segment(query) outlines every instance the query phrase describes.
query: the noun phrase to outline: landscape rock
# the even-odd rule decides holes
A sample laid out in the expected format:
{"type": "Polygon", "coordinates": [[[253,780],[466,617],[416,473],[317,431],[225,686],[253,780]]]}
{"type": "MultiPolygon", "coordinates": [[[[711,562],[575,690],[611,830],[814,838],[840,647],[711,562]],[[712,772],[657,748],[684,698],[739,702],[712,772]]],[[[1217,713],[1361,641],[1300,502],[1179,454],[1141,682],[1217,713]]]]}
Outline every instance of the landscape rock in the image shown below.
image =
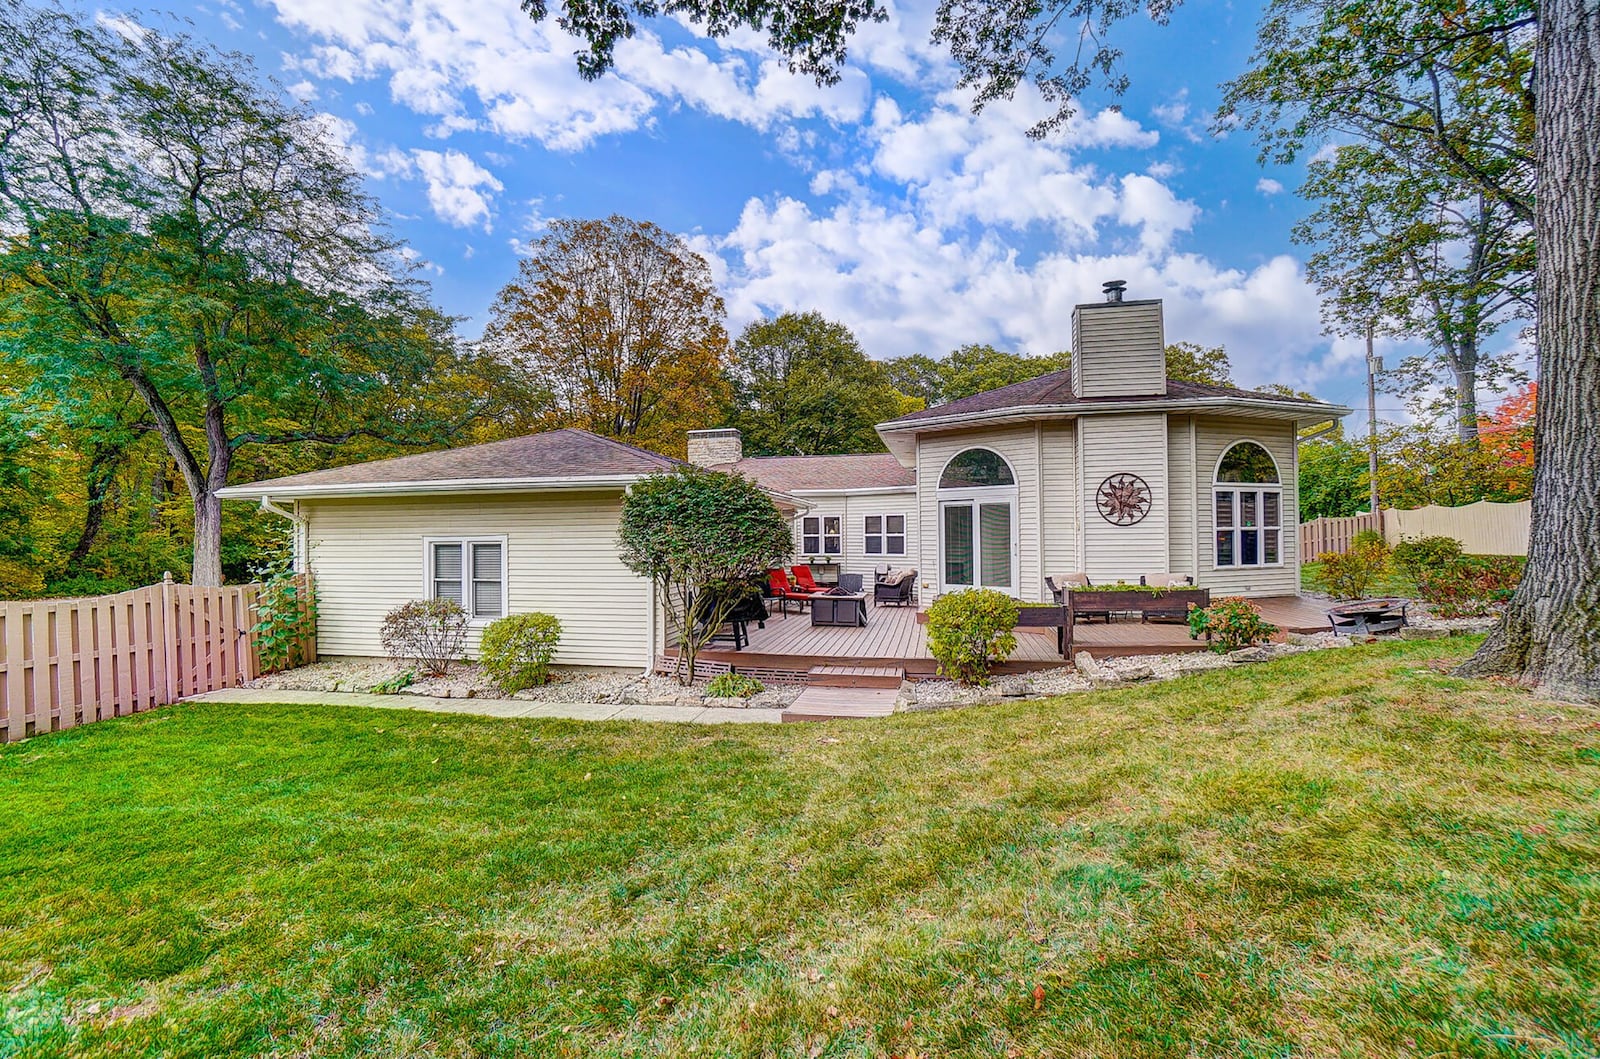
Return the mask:
{"type": "Polygon", "coordinates": [[[706,707],[724,709],[744,709],[749,707],[749,699],[734,696],[724,697],[715,697],[709,696],[704,699],[702,704],[706,707]]]}
{"type": "Polygon", "coordinates": [[[1273,652],[1266,647],[1254,647],[1228,652],[1225,656],[1229,662],[1243,664],[1263,662],[1273,658],[1273,652]]]}
{"type": "Polygon", "coordinates": [[[1130,665],[1118,667],[1116,673],[1123,681],[1134,682],[1150,680],[1156,675],[1152,666],[1143,664],[1130,665]]]}

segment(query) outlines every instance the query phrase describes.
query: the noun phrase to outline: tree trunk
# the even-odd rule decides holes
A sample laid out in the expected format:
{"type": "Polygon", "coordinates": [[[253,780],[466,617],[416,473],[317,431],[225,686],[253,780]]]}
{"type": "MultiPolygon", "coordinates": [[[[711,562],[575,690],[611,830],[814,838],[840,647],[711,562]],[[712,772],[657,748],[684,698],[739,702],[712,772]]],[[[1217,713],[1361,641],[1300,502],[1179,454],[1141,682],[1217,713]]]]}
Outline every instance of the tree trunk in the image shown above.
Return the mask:
{"type": "Polygon", "coordinates": [[[86,488],[87,500],[84,526],[66,561],[66,569],[69,575],[75,574],[90,553],[103,524],[106,500],[112,483],[127,451],[126,446],[119,444],[95,446],[86,475],[86,488]]]}
{"type": "Polygon", "coordinates": [[[1458,670],[1464,675],[1506,675],[1555,697],[1600,703],[1600,506],[1600,355],[1600,169],[1600,7],[1591,0],[1551,0],[1541,5],[1537,57],[1537,147],[1540,175],[1536,212],[1538,342],[1540,359],[1539,399],[1535,415],[1535,473],[1527,570],[1501,621],[1475,656],[1458,670]]]}
{"type": "Polygon", "coordinates": [[[191,580],[193,585],[213,587],[223,585],[223,579],[220,554],[221,534],[221,501],[214,491],[208,489],[193,497],[194,529],[194,547],[191,580]]]}
{"type": "Polygon", "coordinates": [[[1469,446],[1475,447],[1479,440],[1478,412],[1476,398],[1477,375],[1476,370],[1476,348],[1464,346],[1461,358],[1465,365],[1455,370],[1455,411],[1458,440],[1469,446]]]}

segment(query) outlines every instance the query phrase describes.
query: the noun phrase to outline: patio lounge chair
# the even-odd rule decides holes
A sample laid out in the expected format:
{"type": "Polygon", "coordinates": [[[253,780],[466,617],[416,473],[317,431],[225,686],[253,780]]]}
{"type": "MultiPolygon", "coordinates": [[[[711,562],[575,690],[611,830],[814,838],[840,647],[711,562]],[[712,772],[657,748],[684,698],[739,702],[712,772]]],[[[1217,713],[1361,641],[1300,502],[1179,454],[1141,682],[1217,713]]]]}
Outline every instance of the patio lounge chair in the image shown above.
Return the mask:
{"type": "MultiPolygon", "coordinates": [[[[1074,572],[1066,574],[1046,577],[1046,583],[1057,605],[1065,606],[1067,602],[1067,592],[1072,587],[1092,587],[1092,582],[1084,572],[1074,572]]],[[[1111,615],[1109,610],[1074,610],[1074,619],[1091,620],[1096,617],[1102,618],[1106,623],[1110,623],[1111,615]]]]}
{"type": "Polygon", "coordinates": [[[780,616],[787,617],[787,604],[790,600],[797,602],[801,611],[814,594],[790,587],[787,573],[781,569],[768,570],[768,577],[770,596],[779,601],[780,616]]]}
{"type": "MultiPolygon", "coordinates": [[[[1160,610],[1150,606],[1140,613],[1139,618],[1140,622],[1146,622],[1153,618],[1159,621],[1176,621],[1187,622],[1189,618],[1189,603],[1175,604],[1160,610]]],[[[1139,574],[1139,584],[1159,588],[1187,588],[1194,583],[1194,579],[1187,574],[1139,574]]]]}
{"type": "Polygon", "coordinates": [[[904,606],[912,604],[917,575],[916,569],[891,570],[875,582],[873,598],[875,606],[889,605],[904,606]]]}
{"type": "Polygon", "coordinates": [[[815,581],[811,568],[806,565],[796,565],[791,568],[796,587],[801,591],[813,594],[819,594],[825,590],[815,581]]]}

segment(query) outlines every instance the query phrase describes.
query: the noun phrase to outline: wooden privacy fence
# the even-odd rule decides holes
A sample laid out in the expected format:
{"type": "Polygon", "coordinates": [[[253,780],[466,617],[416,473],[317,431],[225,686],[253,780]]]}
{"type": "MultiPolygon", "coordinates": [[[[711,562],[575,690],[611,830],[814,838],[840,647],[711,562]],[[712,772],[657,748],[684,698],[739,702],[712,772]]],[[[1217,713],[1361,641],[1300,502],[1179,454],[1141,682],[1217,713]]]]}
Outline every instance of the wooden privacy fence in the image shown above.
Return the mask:
{"type": "MultiPolygon", "coordinates": [[[[174,583],[169,576],[162,584],[99,597],[0,603],[0,740],[10,741],[168,704],[190,695],[235,686],[258,675],[259,661],[252,639],[258,585],[206,588],[174,583]]],[[[305,657],[315,658],[314,642],[305,657]]]]}
{"type": "Polygon", "coordinates": [[[1356,534],[1364,530],[1383,531],[1383,513],[1366,513],[1348,517],[1321,518],[1299,525],[1300,555],[1304,561],[1314,560],[1317,555],[1327,552],[1342,554],[1348,551],[1356,534]]]}

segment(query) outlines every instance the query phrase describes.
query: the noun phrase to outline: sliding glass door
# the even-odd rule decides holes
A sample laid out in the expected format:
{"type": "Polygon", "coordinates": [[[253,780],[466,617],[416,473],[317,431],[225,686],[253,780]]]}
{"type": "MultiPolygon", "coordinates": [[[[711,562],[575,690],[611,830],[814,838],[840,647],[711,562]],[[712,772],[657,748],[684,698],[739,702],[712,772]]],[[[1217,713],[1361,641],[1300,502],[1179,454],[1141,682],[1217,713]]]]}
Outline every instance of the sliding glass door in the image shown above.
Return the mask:
{"type": "Polygon", "coordinates": [[[999,500],[954,500],[941,502],[942,560],[942,579],[945,592],[968,587],[986,587],[1008,592],[1014,592],[1016,579],[1014,538],[1015,504],[1012,499],[999,500]]]}

